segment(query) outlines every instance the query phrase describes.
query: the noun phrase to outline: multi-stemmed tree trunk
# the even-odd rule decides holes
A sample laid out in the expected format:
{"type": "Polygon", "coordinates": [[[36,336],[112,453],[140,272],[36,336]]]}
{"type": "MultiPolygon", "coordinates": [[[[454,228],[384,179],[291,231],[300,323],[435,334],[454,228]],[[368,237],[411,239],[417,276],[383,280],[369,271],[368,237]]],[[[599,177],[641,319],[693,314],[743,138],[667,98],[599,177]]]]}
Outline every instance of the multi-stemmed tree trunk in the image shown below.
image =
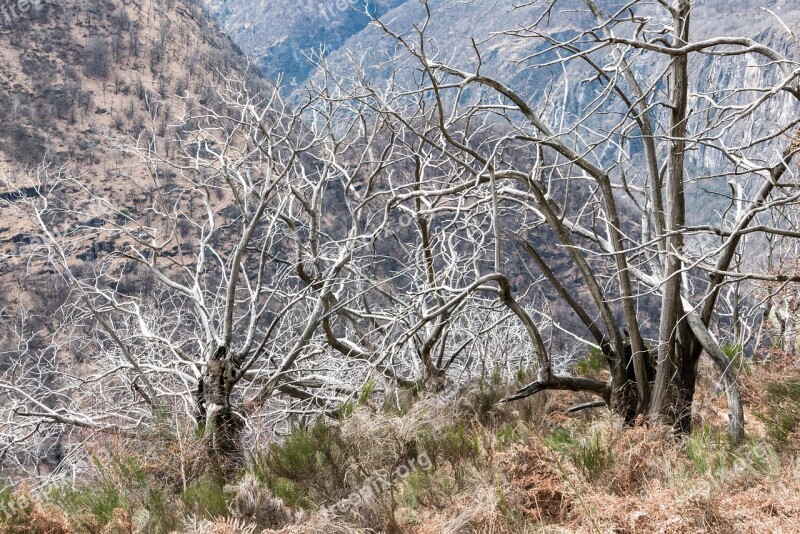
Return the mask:
{"type": "MultiPolygon", "coordinates": [[[[683,348],[689,346],[681,300],[683,281],[681,275],[684,267],[680,254],[684,250],[685,204],[685,175],[687,139],[687,112],[689,87],[687,54],[681,54],[671,58],[669,137],[666,188],[665,193],[665,251],[663,274],[663,285],[660,312],[657,372],[649,409],[651,416],[673,423],[681,420],[685,412],[691,413],[691,398],[695,385],[696,364],[683,354],[683,348]]],[[[671,47],[680,48],[688,44],[690,21],[690,1],[678,0],[673,7],[674,12],[673,21],[674,32],[671,47]]]]}
{"type": "Polygon", "coordinates": [[[198,422],[203,431],[203,436],[209,457],[215,462],[215,467],[224,475],[229,476],[234,473],[243,465],[244,455],[242,432],[244,425],[244,414],[237,410],[231,395],[235,387],[241,364],[227,357],[227,352],[223,347],[213,351],[213,355],[207,364],[206,371],[198,381],[196,402],[198,422]]]}
{"type": "MultiPolygon", "coordinates": [[[[490,184],[495,206],[526,205],[519,211],[536,222],[512,230],[510,240],[497,234],[494,251],[519,243],[569,309],[578,317],[609,361],[609,382],[556,375],[534,320],[519,310],[509,288],[499,288],[502,301],[526,324],[539,365],[539,379],[508,400],[546,389],[586,390],[601,396],[628,425],[641,418],[673,425],[679,432],[689,432],[700,356],[705,350],[718,370],[730,404],[729,430],[736,442],[743,438],[743,418],[734,371],[711,330],[720,289],[728,282],[775,278],[751,261],[748,271],[729,272],[733,256],[742,253],[741,240],[750,226],[768,206],[792,205],[798,200],[775,189],[795,153],[790,122],[769,121],[774,99],[785,109],[796,107],[799,95],[797,62],[762,44],[740,36],[693,40],[690,21],[694,5],[688,0],[675,0],[650,7],[630,2],[622,13],[604,13],[601,2],[583,0],[591,15],[584,18],[572,11],[574,32],[549,32],[548,22],[561,3],[556,0],[528,6],[531,24],[506,32],[518,39],[529,39],[535,51],[521,63],[530,72],[546,77],[565,94],[563,101],[551,101],[541,95],[524,95],[491,74],[492,64],[484,63],[480,46],[472,44],[474,70],[463,69],[432,54],[436,46],[426,32],[435,14],[430,4],[423,3],[427,19],[409,33],[378,21],[379,26],[418,60],[424,82],[405,86],[400,81],[388,91],[363,91],[389,114],[398,115],[400,103],[386,94],[422,95],[414,117],[406,120],[407,129],[465,169],[462,187],[428,192],[425,198],[456,198],[490,184]],[[699,194],[697,186],[702,170],[687,154],[700,150],[716,158],[713,172],[730,179],[740,176],[763,181],[761,187],[733,188],[748,198],[730,199],[740,205],[730,230],[726,218],[703,225],[687,222],[686,196],[699,194]],[[574,298],[575,289],[560,279],[525,233],[541,226],[564,248],[590,298],[574,298]],[[741,57],[766,59],[760,73],[769,90],[753,85],[742,75],[734,87],[710,75],[745,67],[741,57]],[[642,293],[658,297],[658,323],[645,340],[640,307],[642,293]],[[586,98],[587,89],[569,84],[571,77],[597,82],[595,93],[586,98]],[[576,206],[570,187],[585,193],[589,200],[576,206]],[[462,96],[471,90],[484,97],[475,103],[462,96]],[[580,96],[592,104],[582,107],[569,100],[580,96]],[[564,76],[550,74],[554,64],[563,69],[564,76]],[[435,134],[414,120],[435,125],[435,134]],[[553,182],[569,184],[549,191],[553,182]],[[422,119],[417,109],[431,110],[422,119]],[[754,114],[766,120],[750,122],[754,114]],[[556,59],[540,50],[558,54],[556,59]],[[613,264],[598,261],[610,257],[613,264]]],[[[787,232],[761,224],[755,231],[767,235],[787,232]]],[[[361,84],[371,89],[371,80],[365,78],[361,84]]]]}

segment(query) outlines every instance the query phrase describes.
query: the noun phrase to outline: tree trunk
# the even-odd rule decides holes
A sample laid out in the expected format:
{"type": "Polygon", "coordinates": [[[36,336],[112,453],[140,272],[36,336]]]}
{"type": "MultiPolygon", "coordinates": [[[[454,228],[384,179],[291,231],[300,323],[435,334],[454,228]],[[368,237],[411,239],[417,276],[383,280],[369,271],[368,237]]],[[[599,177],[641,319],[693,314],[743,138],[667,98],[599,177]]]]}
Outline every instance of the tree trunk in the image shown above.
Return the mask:
{"type": "MultiPolygon", "coordinates": [[[[727,358],[717,342],[713,338],[697,312],[691,310],[688,314],[687,321],[695,337],[696,342],[710,357],[721,374],[721,380],[726,391],[729,413],[729,434],[736,445],[744,441],[744,415],[743,408],[736,378],[736,373],[731,361],[727,358]]],[[[690,309],[690,305],[685,307],[690,309]]]]}
{"type": "Polygon", "coordinates": [[[222,474],[226,480],[230,480],[243,464],[244,453],[241,435],[244,424],[243,418],[231,405],[231,392],[237,380],[235,363],[225,358],[226,350],[220,347],[208,363],[207,371],[198,383],[197,399],[198,411],[198,422],[203,428],[203,436],[208,456],[213,468],[222,474]]]}
{"type": "MultiPolygon", "coordinates": [[[[661,308],[658,355],[658,370],[650,401],[649,413],[653,419],[669,424],[677,423],[681,399],[687,400],[687,396],[676,390],[684,387],[680,376],[683,365],[680,357],[692,347],[681,347],[678,343],[678,321],[681,308],[682,262],[679,256],[683,248],[683,230],[685,220],[684,189],[688,94],[688,56],[678,55],[672,59],[671,90],[670,149],[666,192],[667,220],[666,256],[665,261],[663,294],[661,308]]],[[[689,0],[676,0],[674,19],[674,46],[683,46],[688,42],[690,5],[689,0]]]]}
{"type": "Polygon", "coordinates": [[[797,301],[794,295],[789,298],[787,305],[787,315],[785,321],[785,325],[784,329],[786,338],[785,341],[784,350],[794,357],[797,351],[797,301]]]}
{"type": "Polygon", "coordinates": [[[698,359],[692,358],[691,349],[695,340],[688,330],[688,326],[684,319],[679,326],[681,333],[680,340],[677,346],[680,364],[676,374],[675,386],[676,392],[675,404],[673,411],[676,415],[674,425],[675,431],[682,435],[689,435],[692,431],[692,417],[693,401],[696,387],[698,359]]]}

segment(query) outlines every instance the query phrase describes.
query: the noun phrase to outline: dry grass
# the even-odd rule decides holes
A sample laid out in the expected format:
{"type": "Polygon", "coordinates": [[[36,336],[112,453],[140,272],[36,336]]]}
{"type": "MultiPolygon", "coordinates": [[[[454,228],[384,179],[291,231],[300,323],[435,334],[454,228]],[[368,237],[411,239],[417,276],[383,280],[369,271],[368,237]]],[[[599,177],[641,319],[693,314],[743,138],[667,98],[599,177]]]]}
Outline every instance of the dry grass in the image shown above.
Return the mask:
{"type": "MultiPolygon", "coordinates": [[[[676,439],[668,428],[646,426],[624,429],[603,410],[567,417],[561,412],[582,398],[571,394],[550,394],[523,408],[504,406],[499,410],[486,410],[486,394],[465,395],[455,406],[435,398],[418,401],[402,415],[378,412],[362,406],[337,426],[339,444],[346,450],[343,487],[358,490],[369,476],[391,468],[410,454],[430,453],[432,464],[394,479],[391,487],[366,496],[343,512],[337,501],[323,502],[311,511],[291,510],[263,480],[249,473],[227,493],[228,518],[213,519],[189,516],[179,533],[345,534],[379,532],[420,534],[564,532],[676,533],[725,532],[794,532],[800,522],[800,458],[797,454],[797,436],[791,433],[777,446],[772,420],[755,417],[776,402],[768,393],[800,379],[800,369],[785,362],[780,366],[754,366],[742,380],[748,424],[748,442],[734,449],[723,435],[726,426],[724,398],[713,394],[713,381],[705,380],[696,399],[695,432],[689,439],[676,439]]],[[[37,503],[15,524],[0,525],[0,534],[43,532],[56,534],[137,532],[132,510],[114,509],[111,519],[101,526],[89,516],[68,516],[53,505],[37,503]]],[[[156,456],[144,466],[148,477],[168,465],[156,456]]],[[[162,456],[173,460],[173,449],[164,446],[162,456]]],[[[174,484],[176,475],[165,474],[167,482],[174,484]]]]}
{"type": "Polygon", "coordinates": [[[499,470],[506,482],[504,491],[509,502],[516,508],[522,511],[530,521],[540,523],[561,522],[570,512],[575,504],[558,462],[537,439],[523,446],[516,446],[498,457],[499,470]]]}
{"type": "Polygon", "coordinates": [[[0,534],[26,534],[30,533],[53,534],[71,534],[74,532],[69,519],[64,512],[55,507],[51,506],[43,505],[37,502],[33,502],[26,512],[16,515],[13,520],[5,523],[0,523],[0,534]]]}
{"type": "Polygon", "coordinates": [[[767,440],[767,430],[754,414],[765,408],[764,393],[767,383],[779,383],[800,376],[797,366],[783,361],[780,366],[756,367],[742,380],[748,418],[749,442],[733,450],[721,436],[726,424],[724,396],[710,394],[714,382],[707,378],[697,396],[696,435],[687,441],[676,440],[669,429],[644,426],[623,430],[604,413],[572,418],[562,415],[564,409],[580,399],[571,394],[552,394],[547,405],[549,429],[541,425],[529,427],[531,434],[504,451],[493,453],[494,462],[472,473],[472,484],[438,509],[426,509],[407,525],[409,532],[525,532],[529,531],[662,533],[685,532],[793,532],[800,523],[800,461],[792,449],[778,457],[767,440]],[[583,437],[567,447],[585,447],[585,435],[599,434],[612,462],[597,477],[588,477],[586,468],[578,464],[587,456],[574,455],[542,442],[541,436],[547,436],[555,424],[573,429],[583,437]]]}

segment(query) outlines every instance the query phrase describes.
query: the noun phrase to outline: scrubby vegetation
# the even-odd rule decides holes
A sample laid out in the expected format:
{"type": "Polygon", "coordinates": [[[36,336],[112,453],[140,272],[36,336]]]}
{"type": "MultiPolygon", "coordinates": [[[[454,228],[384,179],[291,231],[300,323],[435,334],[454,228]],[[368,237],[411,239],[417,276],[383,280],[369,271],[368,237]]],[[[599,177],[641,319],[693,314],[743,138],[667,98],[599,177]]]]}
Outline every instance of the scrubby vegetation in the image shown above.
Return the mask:
{"type": "MultiPolygon", "coordinates": [[[[713,2],[634,0],[620,12],[615,2],[554,0],[543,2],[467,2],[446,14],[419,0],[414,22],[392,15],[372,22],[384,41],[363,54],[352,48],[345,66],[330,55],[307,84],[275,86],[257,78],[239,52],[215,30],[195,0],[84,0],[45,5],[0,35],[8,50],[0,99],[12,112],[0,124],[0,207],[2,211],[0,289],[16,284],[0,308],[0,471],[0,533],[410,532],[521,533],[545,530],[667,532],[791,530],[798,518],[800,391],[798,307],[800,196],[795,193],[800,147],[800,57],[786,17],[777,31],[755,33],[762,25],[707,41],[702,14],[713,2]],[[456,31],[484,9],[482,18],[506,21],[484,35],[456,31]],[[462,46],[435,44],[444,27],[462,46]]],[[[345,26],[317,28],[330,37],[348,35],[369,17],[353,14],[345,26]]],[[[286,34],[272,51],[295,49],[286,34]]]]}
{"type": "MultiPolygon", "coordinates": [[[[456,402],[432,396],[414,400],[410,392],[382,403],[361,401],[344,416],[295,427],[282,441],[260,444],[235,484],[227,484],[208,467],[197,436],[165,432],[136,444],[111,442],[98,447],[91,476],[42,493],[19,490],[32,500],[23,511],[7,517],[0,527],[2,534],[29,532],[54,533],[228,533],[451,532],[520,533],[554,529],[578,532],[710,532],[790,530],[800,517],[800,473],[796,446],[800,424],[800,366],[785,363],[753,365],[743,380],[747,416],[753,422],[745,444],[735,447],[726,433],[723,418],[724,398],[699,398],[694,433],[678,440],[665,428],[646,426],[625,429],[605,410],[566,415],[566,408],[582,400],[571,393],[543,393],[516,404],[496,404],[518,384],[501,384],[496,378],[476,386],[456,402]]],[[[5,503],[23,495],[4,492],[5,503]]]]}

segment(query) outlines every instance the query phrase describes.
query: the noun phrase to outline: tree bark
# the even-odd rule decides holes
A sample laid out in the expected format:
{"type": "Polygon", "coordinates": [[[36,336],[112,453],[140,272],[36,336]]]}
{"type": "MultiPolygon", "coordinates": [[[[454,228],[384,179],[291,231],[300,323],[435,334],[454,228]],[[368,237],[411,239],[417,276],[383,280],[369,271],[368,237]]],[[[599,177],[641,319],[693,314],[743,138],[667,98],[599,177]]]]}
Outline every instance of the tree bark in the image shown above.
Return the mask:
{"type": "Polygon", "coordinates": [[[705,350],[720,372],[728,403],[729,417],[728,427],[731,438],[736,445],[741,444],[744,439],[744,413],[735,373],[731,360],[727,358],[717,342],[713,338],[697,312],[691,310],[688,314],[687,320],[697,340],[705,350]]]}
{"type": "Polygon", "coordinates": [[[208,456],[214,470],[218,471],[227,480],[232,479],[242,465],[244,458],[244,449],[241,437],[244,421],[242,417],[231,405],[231,392],[238,379],[236,363],[225,357],[227,351],[223,348],[218,348],[208,363],[207,370],[198,383],[197,399],[198,409],[198,422],[203,427],[203,438],[208,456]]]}
{"type": "MultiPolygon", "coordinates": [[[[685,221],[684,192],[685,156],[687,125],[688,85],[688,55],[682,54],[674,57],[672,61],[670,138],[671,142],[668,165],[667,195],[667,229],[665,268],[663,275],[664,287],[661,308],[658,355],[658,371],[652,393],[649,413],[653,419],[669,424],[675,423],[679,415],[676,411],[679,401],[677,388],[682,387],[676,381],[681,363],[679,359],[677,340],[678,317],[681,306],[681,276],[682,262],[678,255],[683,250],[683,235],[681,231],[685,221]]],[[[674,16],[674,27],[675,35],[673,46],[682,47],[689,41],[689,17],[691,5],[689,0],[677,0],[674,16]]],[[[688,351],[691,347],[682,347],[688,351]]]]}

